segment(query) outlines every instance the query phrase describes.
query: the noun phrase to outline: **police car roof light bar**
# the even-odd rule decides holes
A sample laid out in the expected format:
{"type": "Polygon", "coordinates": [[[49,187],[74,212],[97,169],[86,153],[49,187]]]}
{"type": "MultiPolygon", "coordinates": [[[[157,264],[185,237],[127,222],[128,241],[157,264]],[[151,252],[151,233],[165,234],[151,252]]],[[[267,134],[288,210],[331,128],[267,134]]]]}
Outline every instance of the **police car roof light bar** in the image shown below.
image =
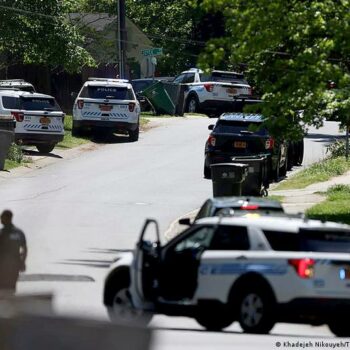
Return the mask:
{"type": "Polygon", "coordinates": [[[123,83],[127,83],[130,81],[126,79],[121,79],[105,78],[101,78],[89,77],[88,80],[91,81],[103,81],[114,82],[123,83]]]}

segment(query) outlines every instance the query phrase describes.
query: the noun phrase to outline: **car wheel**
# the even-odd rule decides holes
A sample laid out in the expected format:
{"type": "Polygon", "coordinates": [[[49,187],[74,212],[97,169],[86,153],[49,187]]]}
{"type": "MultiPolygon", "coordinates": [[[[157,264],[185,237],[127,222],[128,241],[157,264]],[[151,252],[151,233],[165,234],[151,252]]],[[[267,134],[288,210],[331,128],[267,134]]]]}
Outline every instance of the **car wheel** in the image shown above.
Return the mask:
{"type": "Polygon", "coordinates": [[[260,288],[258,289],[252,285],[248,285],[242,288],[238,298],[237,309],[238,320],[243,331],[247,333],[267,334],[273,328],[275,321],[273,316],[274,304],[275,304],[270,292],[264,288],[260,288]]]}
{"type": "Polygon", "coordinates": [[[225,328],[226,328],[232,324],[234,320],[232,316],[228,314],[228,309],[223,311],[223,307],[215,307],[217,308],[209,307],[203,307],[199,311],[199,312],[196,316],[196,321],[208,331],[220,331],[225,328]]]}
{"type": "Polygon", "coordinates": [[[131,131],[129,131],[129,140],[130,142],[134,142],[138,141],[139,137],[139,126],[137,126],[137,128],[135,130],[131,131]]]}
{"type": "Polygon", "coordinates": [[[333,320],[333,321],[329,323],[329,328],[333,334],[337,336],[338,337],[350,337],[350,328],[346,320],[344,319],[340,319],[336,320],[333,320]]]}
{"type": "Polygon", "coordinates": [[[74,121],[73,120],[72,131],[72,136],[76,137],[81,136],[82,132],[81,128],[77,127],[74,121]]]}
{"type": "Polygon", "coordinates": [[[151,320],[153,315],[149,313],[145,313],[143,310],[137,309],[133,306],[132,299],[129,290],[130,281],[128,276],[123,273],[118,274],[114,276],[113,283],[110,283],[108,292],[107,290],[108,297],[106,301],[108,314],[111,321],[113,322],[125,324],[134,324],[142,326],[146,326],[151,320]]]}
{"type": "Polygon", "coordinates": [[[204,166],[204,178],[207,179],[211,179],[211,171],[210,167],[204,166]]]}
{"type": "Polygon", "coordinates": [[[198,98],[194,95],[190,95],[187,101],[187,106],[186,111],[189,113],[198,113],[199,107],[199,103],[198,98]]]}
{"type": "Polygon", "coordinates": [[[36,147],[40,153],[49,153],[54,149],[56,144],[39,144],[41,145],[36,145],[36,147]]]}

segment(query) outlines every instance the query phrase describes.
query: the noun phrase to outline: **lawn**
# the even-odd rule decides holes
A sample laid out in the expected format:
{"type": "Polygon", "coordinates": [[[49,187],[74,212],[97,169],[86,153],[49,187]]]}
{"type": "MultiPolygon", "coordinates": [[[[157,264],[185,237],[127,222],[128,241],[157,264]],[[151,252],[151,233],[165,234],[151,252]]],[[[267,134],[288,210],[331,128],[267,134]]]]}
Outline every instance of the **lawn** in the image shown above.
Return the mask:
{"type": "Polygon", "coordinates": [[[65,134],[64,139],[62,142],[58,143],[57,147],[67,149],[79,146],[90,142],[91,141],[86,138],[80,137],[74,137],[71,132],[72,130],[72,116],[70,115],[66,115],[65,118],[64,122],[65,134]]]}
{"type": "Polygon", "coordinates": [[[307,210],[306,215],[307,217],[320,220],[340,222],[350,224],[350,185],[337,185],[331,187],[326,193],[327,199],[320,203],[307,210]]]}
{"type": "Polygon", "coordinates": [[[350,161],[346,161],[345,157],[339,157],[337,158],[329,158],[325,160],[319,162],[312,165],[308,168],[300,171],[293,176],[286,180],[281,183],[274,188],[274,191],[280,190],[295,189],[304,188],[311,184],[319,182],[327,181],[333,177],[338,176],[343,174],[350,169],[350,161]]]}

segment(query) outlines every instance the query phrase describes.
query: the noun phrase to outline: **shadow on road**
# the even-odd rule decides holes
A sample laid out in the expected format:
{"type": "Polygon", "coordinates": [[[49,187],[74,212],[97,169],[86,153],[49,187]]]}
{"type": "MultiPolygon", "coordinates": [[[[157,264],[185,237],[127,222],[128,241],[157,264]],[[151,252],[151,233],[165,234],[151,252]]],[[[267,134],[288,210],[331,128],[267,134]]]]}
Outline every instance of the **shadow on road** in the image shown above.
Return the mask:
{"type": "Polygon", "coordinates": [[[116,261],[116,259],[112,260],[101,260],[83,259],[67,259],[57,263],[60,264],[65,265],[82,266],[98,268],[109,268],[112,263],[116,261]]]}
{"type": "Polygon", "coordinates": [[[89,248],[86,250],[84,250],[84,252],[93,253],[110,254],[115,254],[122,253],[131,252],[134,250],[130,249],[118,249],[100,248],[89,248]]]}
{"type": "Polygon", "coordinates": [[[56,154],[52,153],[44,153],[37,151],[25,149],[23,149],[23,153],[28,156],[44,156],[54,158],[62,159],[63,157],[60,156],[56,154]]]}

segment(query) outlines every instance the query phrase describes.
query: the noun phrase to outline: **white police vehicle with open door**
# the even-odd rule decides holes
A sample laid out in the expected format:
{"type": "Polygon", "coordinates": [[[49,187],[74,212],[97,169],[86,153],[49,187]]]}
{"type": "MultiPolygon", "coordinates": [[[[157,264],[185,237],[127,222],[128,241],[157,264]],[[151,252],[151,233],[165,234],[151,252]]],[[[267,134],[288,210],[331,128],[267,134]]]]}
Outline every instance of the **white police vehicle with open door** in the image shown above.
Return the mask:
{"type": "Polygon", "coordinates": [[[276,322],[306,323],[316,325],[327,324],[337,336],[350,336],[350,327],[347,321],[350,309],[350,226],[304,219],[283,217],[279,218],[271,217],[243,218],[213,217],[200,220],[166,244],[161,247],[157,222],[153,220],[146,221],[134,252],[122,254],[112,266],[105,282],[104,301],[112,320],[148,322],[154,313],[192,317],[209,330],[221,330],[237,320],[246,333],[268,333],[276,322]],[[146,240],[151,225],[155,226],[155,237],[152,241],[146,240]]]}
{"type": "Polygon", "coordinates": [[[76,99],[73,106],[73,122],[72,135],[79,135],[86,128],[103,130],[106,132],[117,132],[128,133],[130,141],[137,141],[139,137],[140,117],[140,105],[133,90],[132,86],[127,80],[121,79],[95,78],[90,78],[85,82],[76,99]]]}

